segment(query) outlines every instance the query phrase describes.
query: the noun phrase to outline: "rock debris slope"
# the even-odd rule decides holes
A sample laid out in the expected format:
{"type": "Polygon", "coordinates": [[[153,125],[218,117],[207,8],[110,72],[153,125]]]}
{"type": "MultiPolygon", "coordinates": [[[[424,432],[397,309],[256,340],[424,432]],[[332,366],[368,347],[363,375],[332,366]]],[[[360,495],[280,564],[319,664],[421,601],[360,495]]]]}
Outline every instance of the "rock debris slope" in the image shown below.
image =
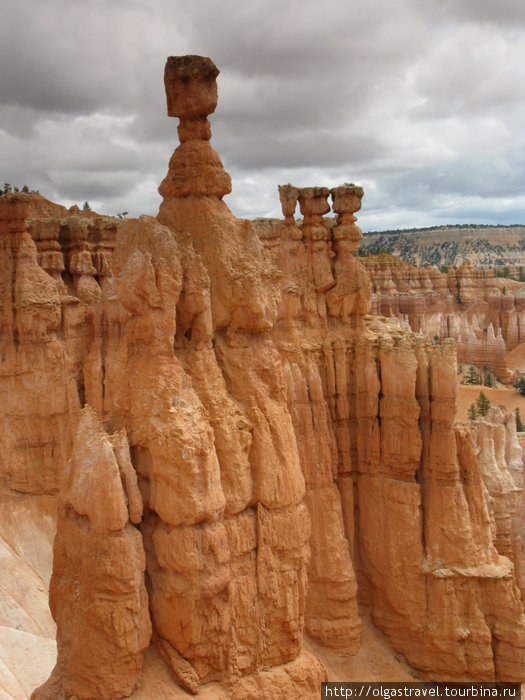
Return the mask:
{"type": "Polygon", "coordinates": [[[165,75],[169,115],[179,117],[179,143],[159,190],[163,198],[158,217],[124,221],[62,209],[35,195],[5,195],[0,202],[1,282],[0,388],[7,399],[0,406],[3,487],[28,494],[59,494],[50,604],[57,625],[58,661],[51,677],[33,698],[118,698],[129,695],[140,682],[144,651],[151,641],[170,670],[175,683],[195,693],[206,682],[220,682],[231,698],[317,697],[326,673],[321,663],[302,648],[303,628],[324,646],[354,654],[360,646],[359,602],[370,606],[374,621],[410,662],[436,679],[525,679],[525,624],[519,586],[523,588],[523,555],[520,549],[518,447],[512,446],[512,480],[493,477],[502,460],[505,428],[494,427],[494,436],[454,425],[456,361],[454,341],[431,345],[424,337],[370,316],[371,288],[368,273],[353,255],[362,236],[354,215],[360,209],[363,189],[350,183],[334,189],[280,187],[285,222],[271,228],[236,219],[222,200],[232,185],[210,143],[209,115],[216,108],[218,71],[210,59],[190,56],[168,58],[165,75]],[[480,461],[477,446],[491,440],[499,445],[494,463],[480,461]],[[330,195],[337,222],[326,226],[330,195]],[[293,216],[298,202],[304,218],[299,228],[293,216]]]}

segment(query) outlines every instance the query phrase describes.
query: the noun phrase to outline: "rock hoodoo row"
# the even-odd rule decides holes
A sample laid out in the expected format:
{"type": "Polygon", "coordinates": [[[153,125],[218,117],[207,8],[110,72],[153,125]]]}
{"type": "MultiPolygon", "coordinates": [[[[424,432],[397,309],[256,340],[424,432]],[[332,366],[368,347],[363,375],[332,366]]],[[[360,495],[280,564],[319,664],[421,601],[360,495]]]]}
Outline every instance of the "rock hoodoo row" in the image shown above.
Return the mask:
{"type": "Polygon", "coordinates": [[[158,216],[123,221],[59,208],[37,195],[9,194],[0,198],[1,307],[0,388],[7,399],[0,406],[3,486],[28,493],[58,493],[58,521],[50,599],[57,626],[58,660],[53,675],[34,697],[118,698],[130,694],[139,681],[145,647],[151,641],[178,684],[193,692],[212,680],[225,685],[231,698],[276,697],[276,691],[316,698],[326,669],[302,647],[303,628],[323,645],[347,654],[359,651],[361,630],[358,602],[371,608],[373,620],[409,662],[435,679],[520,680],[525,679],[525,620],[520,591],[525,589],[520,507],[522,488],[519,446],[499,413],[475,427],[455,426],[456,345],[452,339],[433,345],[420,333],[368,314],[376,300],[367,270],[354,255],[362,234],[355,220],[364,192],[359,186],[278,188],[285,220],[274,225],[236,219],[222,200],[232,184],[211,144],[208,117],[216,107],[218,70],[208,58],[188,56],[168,58],[165,73],[168,114],[179,118],[179,142],[159,190],[163,198],[158,216]],[[304,220],[294,220],[298,203],[304,220]],[[331,205],[337,219],[326,219],[331,205]]]}
{"type": "Polygon", "coordinates": [[[426,335],[429,339],[450,337],[456,340],[458,362],[472,364],[480,367],[487,365],[503,383],[512,383],[515,379],[514,373],[507,368],[506,354],[525,341],[524,284],[515,280],[495,277],[493,270],[478,270],[470,262],[464,262],[455,270],[451,265],[446,273],[433,268],[413,267],[390,255],[380,254],[362,259],[370,275],[373,291],[371,310],[373,314],[396,318],[406,327],[426,335]]]}
{"type": "MultiPolygon", "coordinates": [[[[370,285],[361,265],[354,257],[343,269],[353,283],[344,287],[352,313],[343,323],[339,306],[330,303],[338,286],[337,257],[333,263],[334,285],[323,292],[316,291],[313,256],[308,256],[308,239],[294,235],[296,255],[290,255],[289,233],[293,219],[288,186],[285,219],[281,227],[257,226],[267,257],[283,270],[282,293],[274,334],[290,377],[316,372],[320,378],[320,392],[310,391],[308,405],[312,413],[320,395],[329,412],[328,435],[333,434],[332,469],[358,584],[358,599],[371,605],[373,620],[412,663],[436,679],[466,679],[521,678],[523,673],[525,620],[520,596],[514,582],[510,548],[501,551],[496,512],[508,509],[504,527],[509,527],[517,494],[507,487],[506,505],[497,507],[490,493],[488,470],[480,467],[475,437],[454,426],[457,365],[454,342],[446,339],[441,345],[431,344],[422,337],[365,315],[370,299],[370,285]],[[306,312],[315,306],[322,311],[316,315],[306,312]],[[496,613],[503,597],[508,602],[496,613]],[[512,624],[506,611],[514,610],[512,624]]],[[[319,474],[319,446],[311,443],[304,418],[295,433],[303,465],[312,459],[319,474]]],[[[499,448],[499,464],[511,463],[511,451],[499,448]]],[[[334,234],[326,253],[333,261],[336,243],[334,234]]],[[[290,404],[298,413],[297,389],[290,404]]],[[[311,575],[309,591],[315,588],[315,575],[311,575]]],[[[517,528],[509,538],[516,543],[517,528]]],[[[320,419],[311,417],[312,424],[320,425],[320,419]]],[[[332,601],[326,590],[323,599],[332,601]]],[[[310,225],[305,216],[302,227],[310,225]]]]}

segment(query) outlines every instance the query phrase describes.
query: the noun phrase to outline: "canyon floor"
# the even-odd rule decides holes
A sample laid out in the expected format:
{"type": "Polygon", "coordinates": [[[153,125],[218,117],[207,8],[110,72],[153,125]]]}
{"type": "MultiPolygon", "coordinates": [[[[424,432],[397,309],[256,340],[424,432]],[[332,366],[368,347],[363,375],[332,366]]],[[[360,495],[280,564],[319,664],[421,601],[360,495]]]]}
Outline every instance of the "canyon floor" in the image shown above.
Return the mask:
{"type": "MultiPolygon", "coordinates": [[[[510,412],[515,413],[516,408],[519,408],[521,416],[525,415],[525,396],[521,395],[514,387],[504,385],[496,381],[496,386],[492,388],[478,385],[464,385],[460,383],[458,385],[456,417],[459,421],[467,420],[468,416],[467,412],[471,404],[475,402],[481,390],[483,391],[493,406],[503,406],[510,412]]],[[[525,343],[522,343],[507,355],[507,364],[510,369],[515,369],[525,373],[525,343]]],[[[465,365],[462,369],[466,369],[465,365]]]]}
{"type": "MultiPolygon", "coordinates": [[[[363,642],[359,651],[355,656],[347,657],[339,656],[316,642],[306,634],[303,639],[303,648],[318,657],[327,669],[329,681],[387,681],[396,682],[417,680],[419,676],[406,662],[403,658],[394,651],[386,638],[373,624],[366,609],[361,610],[363,642]]],[[[158,700],[170,700],[174,698],[187,698],[189,694],[180,688],[174,686],[166,666],[152,646],[145,655],[145,661],[143,681],[144,685],[130,696],[134,700],[149,700],[154,697],[158,700]]],[[[211,700],[228,700],[228,693],[216,683],[201,687],[199,697],[211,700]]]]}

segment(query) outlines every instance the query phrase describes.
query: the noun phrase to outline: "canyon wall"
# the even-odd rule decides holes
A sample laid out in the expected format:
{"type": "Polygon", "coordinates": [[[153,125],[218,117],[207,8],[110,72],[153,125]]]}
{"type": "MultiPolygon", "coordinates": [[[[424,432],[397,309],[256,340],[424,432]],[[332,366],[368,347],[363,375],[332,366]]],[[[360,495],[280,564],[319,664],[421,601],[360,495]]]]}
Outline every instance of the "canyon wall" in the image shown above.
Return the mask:
{"type": "MultiPolygon", "coordinates": [[[[358,585],[358,600],[371,606],[373,620],[387,634],[393,646],[434,679],[517,678],[524,672],[524,654],[523,639],[525,620],[508,548],[501,554],[497,548],[502,538],[494,527],[495,511],[490,509],[473,435],[454,424],[457,365],[455,343],[451,338],[438,345],[384,320],[366,314],[370,290],[361,263],[352,256],[360,238],[354,227],[347,239],[348,257],[343,267],[338,227],[325,226],[326,258],[331,263],[335,278],[332,287],[320,292],[316,288],[314,268],[318,263],[310,248],[307,216],[301,229],[296,228],[289,203],[282,206],[286,219],[282,227],[257,227],[268,257],[285,273],[275,335],[285,363],[298,375],[302,366],[317,368],[337,448],[334,472],[358,585]],[[291,270],[290,240],[300,249],[302,276],[291,270]],[[308,298],[317,291],[317,315],[307,311],[314,307],[308,298]],[[337,269],[348,274],[352,284],[345,284],[337,269]],[[298,230],[302,230],[302,258],[298,230]],[[352,307],[350,317],[340,312],[352,307]]],[[[299,201],[312,195],[326,199],[326,189],[296,190],[299,201]]],[[[304,420],[295,434],[300,445],[305,437],[304,420]]],[[[316,453],[308,448],[305,463],[316,453]]],[[[338,191],[332,190],[335,212],[338,191]]],[[[312,424],[316,402],[311,398],[312,424]]],[[[508,513],[509,522],[514,511],[507,502],[508,513]]]]}
{"type": "MultiPolygon", "coordinates": [[[[478,269],[468,262],[464,262],[455,270],[451,265],[446,273],[431,267],[414,267],[389,254],[381,253],[359,258],[369,275],[372,292],[370,311],[372,315],[396,319],[401,326],[424,335],[432,341],[451,337],[456,341],[458,362],[476,366],[480,369],[486,365],[500,381],[509,384],[515,382],[517,374],[507,363],[506,355],[525,341],[525,283],[510,279],[494,276],[494,271],[478,269]]],[[[261,238],[279,237],[284,232],[285,222],[278,219],[256,219],[253,224],[261,238]]],[[[324,225],[330,232],[336,223],[333,219],[327,218],[324,225]]]]}
{"type": "Polygon", "coordinates": [[[368,272],[354,255],[362,235],[355,218],[364,190],[350,183],[334,189],[280,187],[284,224],[264,227],[235,218],[222,200],[232,184],[210,142],[209,114],[215,109],[217,69],[208,58],[169,58],[164,76],[170,116],[179,116],[179,142],[159,190],[163,198],[158,217],[123,221],[63,209],[35,195],[9,194],[0,199],[1,283],[0,388],[8,399],[0,406],[3,488],[34,494],[58,494],[57,532],[50,596],[52,614],[57,623],[58,661],[51,678],[33,697],[118,698],[129,694],[140,680],[144,650],[151,640],[178,684],[195,693],[205,683],[220,682],[232,698],[294,696],[317,697],[326,672],[320,662],[301,648],[303,629],[324,645],[346,654],[360,649],[359,602],[371,608],[373,619],[411,663],[434,679],[521,680],[525,677],[525,618],[511,558],[520,572],[518,496],[506,482],[489,493],[477,449],[473,430],[454,426],[457,365],[453,339],[439,344],[369,313],[373,298],[368,272]],[[329,195],[338,220],[328,226],[329,195]],[[304,219],[300,228],[293,217],[298,202],[304,219]]]}
{"type": "Polygon", "coordinates": [[[469,262],[464,262],[456,270],[450,266],[447,273],[428,267],[413,267],[392,256],[382,254],[361,259],[370,275],[373,290],[372,313],[396,318],[416,332],[422,332],[428,339],[453,337],[457,342],[458,362],[471,364],[480,367],[487,365],[503,383],[513,383],[516,375],[507,367],[506,354],[525,341],[525,284],[511,279],[495,277],[493,271],[474,268],[469,262]]]}

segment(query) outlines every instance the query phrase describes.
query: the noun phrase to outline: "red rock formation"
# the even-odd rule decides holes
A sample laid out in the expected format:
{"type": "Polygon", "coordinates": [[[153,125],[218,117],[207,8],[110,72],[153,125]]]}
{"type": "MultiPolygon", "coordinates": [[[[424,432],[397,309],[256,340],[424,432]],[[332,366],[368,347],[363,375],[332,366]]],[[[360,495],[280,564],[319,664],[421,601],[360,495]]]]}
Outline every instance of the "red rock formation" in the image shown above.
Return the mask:
{"type": "Polygon", "coordinates": [[[472,423],[473,435],[473,442],[483,481],[489,494],[487,505],[491,516],[494,544],[500,554],[513,558],[513,540],[512,523],[523,487],[523,460],[522,451],[517,438],[515,417],[502,408],[491,407],[486,417],[472,423]]]}
{"type": "MultiPolygon", "coordinates": [[[[3,410],[1,439],[13,458],[1,473],[10,488],[56,491],[63,474],[51,604],[58,626],[59,657],[54,675],[35,697],[120,697],[136,685],[149,629],[142,578],[145,563],[154,643],[176,682],[194,693],[207,681],[219,681],[232,697],[317,696],[326,673],[320,663],[302,650],[302,628],[337,651],[356,652],[361,641],[357,598],[371,608],[373,619],[410,662],[436,679],[520,680],[525,677],[525,619],[509,556],[523,569],[515,534],[509,535],[509,491],[501,487],[492,506],[483,477],[492,470],[477,459],[473,428],[454,429],[456,372],[454,342],[434,344],[398,325],[368,315],[372,295],[369,275],[354,254],[361,234],[354,216],[361,206],[362,188],[347,184],[331,191],[337,222],[326,221],[328,189],[281,187],[285,225],[259,226],[234,218],[222,200],[231,183],[210,143],[208,116],[216,106],[216,68],[208,58],[169,58],[165,73],[169,113],[180,118],[178,146],[160,189],[163,198],[158,217],[116,222],[93,214],[84,218],[54,209],[29,219],[17,199],[0,202],[1,243],[7,274],[2,277],[2,387],[13,393],[22,366],[41,401],[35,412],[27,388],[3,410]],[[39,437],[32,456],[15,428],[15,415],[26,421],[35,413],[41,421],[56,420],[52,467],[39,437]],[[75,585],[94,606],[92,615],[76,612],[75,585]],[[298,200],[305,217],[301,227],[293,219],[298,200]],[[102,572],[96,550],[108,551],[102,572]],[[91,646],[83,655],[78,643],[85,638],[91,646]],[[111,589],[111,606],[101,592],[111,589]]],[[[443,277],[406,271],[377,278],[399,313],[411,318],[420,312],[392,291],[398,283],[419,298],[443,296],[443,277]]],[[[469,286],[455,275],[467,304],[469,286]]]]}
{"type": "MultiPolygon", "coordinates": [[[[470,436],[454,431],[456,372],[455,346],[452,340],[440,346],[381,321],[365,320],[364,328],[354,310],[352,325],[319,313],[317,323],[303,323],[304,311],[297,303],[281,307],[281,313],[295,313],[295,318],[281,323],[275,331],[283,357],[296,365],[306,364],[310,374],[317,369],[322,379],[323,400],[330,409],[331,426],[337,441],[337,456],[332,462],[343,508],[343,518],[357,576],[360,600],[371,605],[374,622],[388,635],[395,648],[435,679],[521,679],[525,657],[521,640],[517,643],[513,630],[524,640],[525,617],[512,580],[512,563],[498,554],[483,482],[470,436]],[[301,343],[290,343],[292,337],[309,338],[301,343]]],[[[308,423],[303,417],[295,430],[299,449],[305,443],[303,462],[320,461],[305,428],[308,423]]],[[[285,287],[293,290],[292,271],[284,256],[275,251],[275,237],[263,238],[270,259],[284,261],[285,287]]],[[[318,405],[314,390],[308,393],[310,406],[318,405]]],[[[290,404],[306,402],[296,391],[290,404]]],[[[331,601],[327,582],[324,597],[331,601]]],[[[283,237],[280,246],[288,246],[283,237]]]]}
{"type": "Polygon", "coordinates": [[[130,462],[128,443],[124,431],[110,437],[103,431],[93,410],[87,406],[82,413],[73,448],[73,457],[68,466],[59,498],[57,535],[55,539],[53,572],[50,588],[50,607],[57,626],[58,661],[50,679],[30,696],[35,700],[59,700],[71,697],[101,699],[119,698],[130,694],[136,686],[142,669],[143,654],[149,643],[151,630],[144,579],[145,557],[140,532],[133,526],[142,520],[142,500],[138,490],[136,474],[130,462]]]}
{"type": "MultiPolygon", "coordinates": [[[[57,491],[59,472],[70,454],[76,419],[80,407],[71,359],[62,341],[62,330],[68,321],[70,305],[63,295],[63,281],[49,275],[40,265],[38,249],[28,231],[27,220],[34,215],[60,216],[68,213],[65,209],[49,202],[38,195],[22,194],[7,194],[0,199],[0,263],[2,271],[0,286],[0,392],[3,398],[0,404],[0,418],[3,428],[0,432],[0,450],[10,458],[5,461],[0,478],[8,488],[28,493],[52,493],[57,491]]],[[[55,255],[58,276],[63,268],[62,252],[47,253],[45,263],[50,271],[50,256],[55,255]]]]}
{"type": "Polygon", "coordinates": [[[525,530],[523,523],[524,503],[523,487],[524,483],[524,470],[522,449],[517,438],[515,416],[500,407],[490,407],[487,416],[469,424],[471,440],[483,482],[486,488],[485,498],[491,522],[492,538],[498,553],[510,558],[514,565],[514,576],[521,593],[522,600],[525,600],[525,580],[524,573],[525,559],[523,545],[525,530]]]}
{"type": "Polygon", "coordinates": [[[390,255],[382,254],[362,259],[371,277],[374,293],[371,312],[376,315],[398,318],[403,325],[423,334],[432,339],[454,338],[458,344],[458,361],[482,367],[486,364],[502,382],[513,383],[516,374],[507,367],[506,354],[524,340],[525,336],[523,331],[525,320],[523,313],[524,284],[517,281],[493,277],[493,270],[482,271],[465,262],[457,270],[451,269],[445,274],[431,268],[415,268],[390,255]]]}
{"type": "MultiPolygon", "coordinates": [[[[166,531],[165,518],[150,519],[145,534],[150,560],[153,619],[159,633],[192,664],[201,682],[249,674],[264,666],[293,661],[300,652],[305,599],[310,523],[302,501],[304,486],[290,416],[287,412],[280,359],[266,331],[272,327],[276,310],[276,275],[265,267],[257,237],[249,223],[235,219],[221,199],[230,189],[230,182],[210,144],[206,116],[215,106],[209,81],[217,74],[207,67],[202,78],[181,85],[191,94],[192,114],[188,111],[185,99],[168,91],[168,112],[180,116],[181,144],[171,159],[169,173],[159,189],[164,198],[157,218],[170,228],[182,250],[184,288],[194,288],[201,300],[182,292],[177,308],[176,350],[208,415],[215,440],[215,459],[221,478],[222,509],[204,519],[197,513],[190,528],[166,531]],[[182,558],[163,554],[175,548],[182,558]],[[199,130],[191,127],[198,115],[199,130]],[[203,297],[202,288],[210,291],[203,297]]],[[[186,69],[185,62],[170,58],[167,69],[175,82],[186,69]]]]}

